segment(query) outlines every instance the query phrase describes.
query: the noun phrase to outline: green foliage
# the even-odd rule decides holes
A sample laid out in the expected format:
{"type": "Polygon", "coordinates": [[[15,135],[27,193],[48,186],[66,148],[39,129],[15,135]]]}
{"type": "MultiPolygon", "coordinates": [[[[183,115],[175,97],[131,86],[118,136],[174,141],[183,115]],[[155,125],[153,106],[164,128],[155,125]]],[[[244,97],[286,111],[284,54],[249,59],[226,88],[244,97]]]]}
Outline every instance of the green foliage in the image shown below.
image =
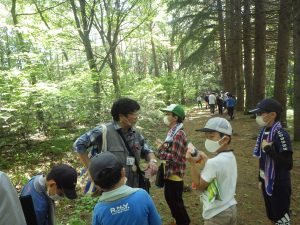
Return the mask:
{"type": "Polygon", "coordinates": [[[69,200],[65,199],[62,200],[62,204],[66,204],[67,200],[71,205],[69,205],[73,208],[70,212],[67,217],[63,216],[65,215],[65,209],[59,208],[57,208],[58,210],[59,215],[61,215],[61,225],[84,225],[91,224],[91,213],[98,200],[98,197],[82,196],[81,197],[71,202],[69,200]]]}

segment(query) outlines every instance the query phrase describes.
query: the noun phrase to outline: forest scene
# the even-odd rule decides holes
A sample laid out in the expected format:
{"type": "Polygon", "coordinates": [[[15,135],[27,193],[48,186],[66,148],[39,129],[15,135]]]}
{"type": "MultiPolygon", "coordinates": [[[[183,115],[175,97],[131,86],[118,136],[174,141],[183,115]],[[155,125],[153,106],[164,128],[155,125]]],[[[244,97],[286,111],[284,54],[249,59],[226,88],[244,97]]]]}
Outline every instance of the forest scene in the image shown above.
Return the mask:
{"type": "MultiPolygon", "coordinates": [[[[293,225],[300,224],[300,36],[300,0],[295,0],[18,0],[0,0],[0,171],[6,173],[18,194],[32,177],[42,173],[46,175],[54,165],[61,163],[71,165],[78,174],[76,190],[78,197],[74,200],[64,198],[55,202],[56,225],[92,225],[92,214],[99,197],[83,193],[80,175],[83,166],[73,146],[75,141],[82,135],[97,126],[112,121],[111,109],[114,102],[123,97],[133,99],[141,105],[135,127],[143,136],[159,161],[156,139],[165,140],[169,128],[163,123],[164,113],[160,110],[171,104],[181,105],[185,110],[184,129],[188,141],[193,143],[199,150],[206,152],[209,158],[215,156],[205,151],[205,135],[195,130],[203,127],[210,118],[219,117],[227,119],[233,128],[230,146],[234,151],[238,172],[235,198],[237,202],[237,225],[271,224],[265,212],[264,200],[258,186],[259,163],[252,152],[260,131],[254,115],[249,113],[262,99],[271,98],[276,100],[284,107],[279,121],[290,136],[293,153],[291,176],[291,201],[289,213],[293,225]],[[229,115],[226,106],[221,114],[218,106],[213,114],[205,98],[212,93],[224,100],[224,96],[230,93],[235,98],[234,117],[229,115]]],[[[200,199],[200,191],[192,189],[192,179],[190,164],[186,163],[187,168],[183,179],[184,185],[183,200],[192,225],[204,224],[200,199]]],[[[164,196],[164,189],[157,187],[151,179],[150,196],[154,203],[164,225],[175,224],[164,196]]],[[[199,170],[204,169],[201,163],[199,170]]]]}

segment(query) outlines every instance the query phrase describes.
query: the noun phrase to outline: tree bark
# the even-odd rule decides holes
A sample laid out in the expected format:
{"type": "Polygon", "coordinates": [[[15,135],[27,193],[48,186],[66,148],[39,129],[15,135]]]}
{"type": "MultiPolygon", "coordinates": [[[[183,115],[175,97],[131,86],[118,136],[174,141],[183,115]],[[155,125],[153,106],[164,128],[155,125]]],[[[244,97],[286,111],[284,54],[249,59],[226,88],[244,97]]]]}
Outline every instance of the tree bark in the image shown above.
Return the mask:
{"type": "Polygon", "coordinates": [[[298,0],[293,0],[293,11],[294,19],[293,17],[294,38],[294,42],[293,40],[294,46],[294,141],[300,141],[300,91],[299,93],[300,87],[300,1],[298,0]]]}
{"type": "Polygon", "coordinates": [[[281,121],[284,127],[287,125],[286,116],[287,94],[288,67],[289,51],[289,45],[291,25],[292,1],[293,0],[280,0],[280,5],[278,35],[277,49],[276,58],[275,77],[274,94],[274,98],[281,103],[283,107],[283,111],[281,117],[281,121]]]}
{"type": "Polygon", "coordinates": [[[300,121],[300,91],[299,93],[300,87],[300,1],[298,0],[293,0],[293,31],[293,36],[294,58],[294,125],[293,123],[294,131],[294,141],[300,141],[300,125],[299,127],[300,121]]]}
{"type": "Polygon", "coordinates": [[[220,48],[221,65],[222,73],[222,78],[224,86],[224,90],[228,90],[229,86],[228,82],[229,82],[228,78],[227,69],[226,50],[225,41],[225,37],[224,28],[225,30],[224,24],[223,9],[221,0],[217,0],[218,19],[219,25],[219,30],[220,48]]]}
{"type": "Polygon", "coordinates": [[[151,41],[152,55],[154,70],[154,75],[157,77],[159,77],[159,68],[157,58],[156,49],[153,37],[153,30],[152,28],[153,24],[152,22],[149,26],[151,35],[151,41]]]}
{"type": "Polygon", "coordinates": [[[79,20],[77,9],[74,0],[70,0],[71,5],[76,25],[79,35],[84,46],[85,52],[89,67],[92,72],[93,79],[94,81],[93,88],[96,100],[100,98],[100,88],[99,79],[94,75],[96,74],[98,70],[97,71],[96,61],[93,52],[91,42],[89,38],[90,31],[90,27],[93,20],[94,15],[93,14],[93,9],[90,18],[91,21],[89,25],[87,21],[86,8],[86,4],[84,0],[79,0],[80,4],[80,11],[81,17],[79,20]]]}
{"type": "Polygon", "coordinates": [[[234,80],[235,79],[231,80],[233,71],[232,67],[233,49],[233,45],[231,27],[231,19],[232,15],[231,11],[231,2],[230,0],[226,0],[226,4],[225,27],[225,32],[226,36],[225,43],[225,47],[226,67],[226,72],[227,73],[223,74],[223,81],[224,91],[231,92],[232,94],[232,83],[234,80]]]}
{"type": "Polygon", "coordinates": [[[241,32],[242,28],[241,8],[241,4],[240,0],[235,0],[235,11],[234,9],[235,15],[235,27],[234,25],[235,33],[235,60],[236,64],[235,65],[236,89],[237,101],[236,110],[239,111],[243,111],[244,109],[244,84],[243,69],[242,48],[242,36],[241,32]]]}
{"type": "Polygon", "coordinates": [[[244,3],[243,24],[243,36],[244,56],[244,70],[245,84],[246,96],[245,109],[245,113],[246,113],[254,106],[253,99],[253,79],[252,58],[252,53],[251,28],[251,24],[250,1],[248,0],[244,0],[243,3],[244,3]]]}
{"type": "Polygon", "coordinates": [[[235,33],[234,26],[234,0],[227,0],[226,3],[226,46],[227,66],[227,75],[225,79],[224,80],[224,90],[234,95],[236,94],[235,75],[235,68],[236,64],[235,59],[234,53],[235,55],[234,31],[235,33]]]}
{"type": "Polygon", "coordinates": [[[253,98],[254,104],[258,103],[261,100],[265,98],[265,92],[266,70],[266,17],[265,4],[266,4],[265,0],[255,0],[255,49],[254,66],[253,89],[253,98]]]}
{"type": "MultiPolygon", "coordinates": [[[[18,23],[16,11],[16,6],[17,0],[12,0],[12,3],[11,12],[14,26],[17,26],[18,23]]],[[[21,50],[24,46],[24,42],[22,34],[18,31],[17,30],[17,34],[20,46],[21,46],[21,50]]]]}

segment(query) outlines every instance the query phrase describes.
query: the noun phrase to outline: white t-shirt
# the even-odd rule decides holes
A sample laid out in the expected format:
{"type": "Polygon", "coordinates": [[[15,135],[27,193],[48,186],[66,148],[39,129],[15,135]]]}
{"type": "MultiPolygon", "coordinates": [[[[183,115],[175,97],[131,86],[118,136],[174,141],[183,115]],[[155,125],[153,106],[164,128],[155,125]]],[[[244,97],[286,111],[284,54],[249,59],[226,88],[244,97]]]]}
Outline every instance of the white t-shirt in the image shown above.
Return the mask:
{"type": "Polygon", "coordinates": [[[201,178],[209,184],[215,177],[217,180],[220,192],[221,200],[215,200],[212,202],[208,202],[208,193],[206,189],[201,195],[201,199],[203,203],[203,211],[202,215],[204,219],[209,219],[213,217],[233,205],[237,204],[237,203],[234,197],[235,195],[237,179],[237,167],[236,160],[234,155],[232,151],[228,152],[222,152],[213,158],[208,159],[201,173],[201,178]]]}
{"type": "Polygon", "coordinates": [[[210,94],[209,97],[209,104],[215,104],[216,102],[216,96],[212,94],[210,94]]]}

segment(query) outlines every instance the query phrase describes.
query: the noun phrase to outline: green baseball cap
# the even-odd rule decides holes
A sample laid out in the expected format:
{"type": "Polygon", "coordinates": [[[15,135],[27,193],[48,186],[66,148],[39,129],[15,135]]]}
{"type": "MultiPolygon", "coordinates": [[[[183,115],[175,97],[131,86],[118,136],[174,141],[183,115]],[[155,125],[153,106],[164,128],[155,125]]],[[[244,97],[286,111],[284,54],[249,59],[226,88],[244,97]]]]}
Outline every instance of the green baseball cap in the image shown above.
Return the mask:
{"type": "Polygon", "coordinates": [[[163,112],[171,112],[175,114],[175,115],[179,117],[180,117],[183,121],[185,117],[185,113],[183,107],[177,104],[172,104],[166,107],[167,108],[159,109],[163,112]]]}

